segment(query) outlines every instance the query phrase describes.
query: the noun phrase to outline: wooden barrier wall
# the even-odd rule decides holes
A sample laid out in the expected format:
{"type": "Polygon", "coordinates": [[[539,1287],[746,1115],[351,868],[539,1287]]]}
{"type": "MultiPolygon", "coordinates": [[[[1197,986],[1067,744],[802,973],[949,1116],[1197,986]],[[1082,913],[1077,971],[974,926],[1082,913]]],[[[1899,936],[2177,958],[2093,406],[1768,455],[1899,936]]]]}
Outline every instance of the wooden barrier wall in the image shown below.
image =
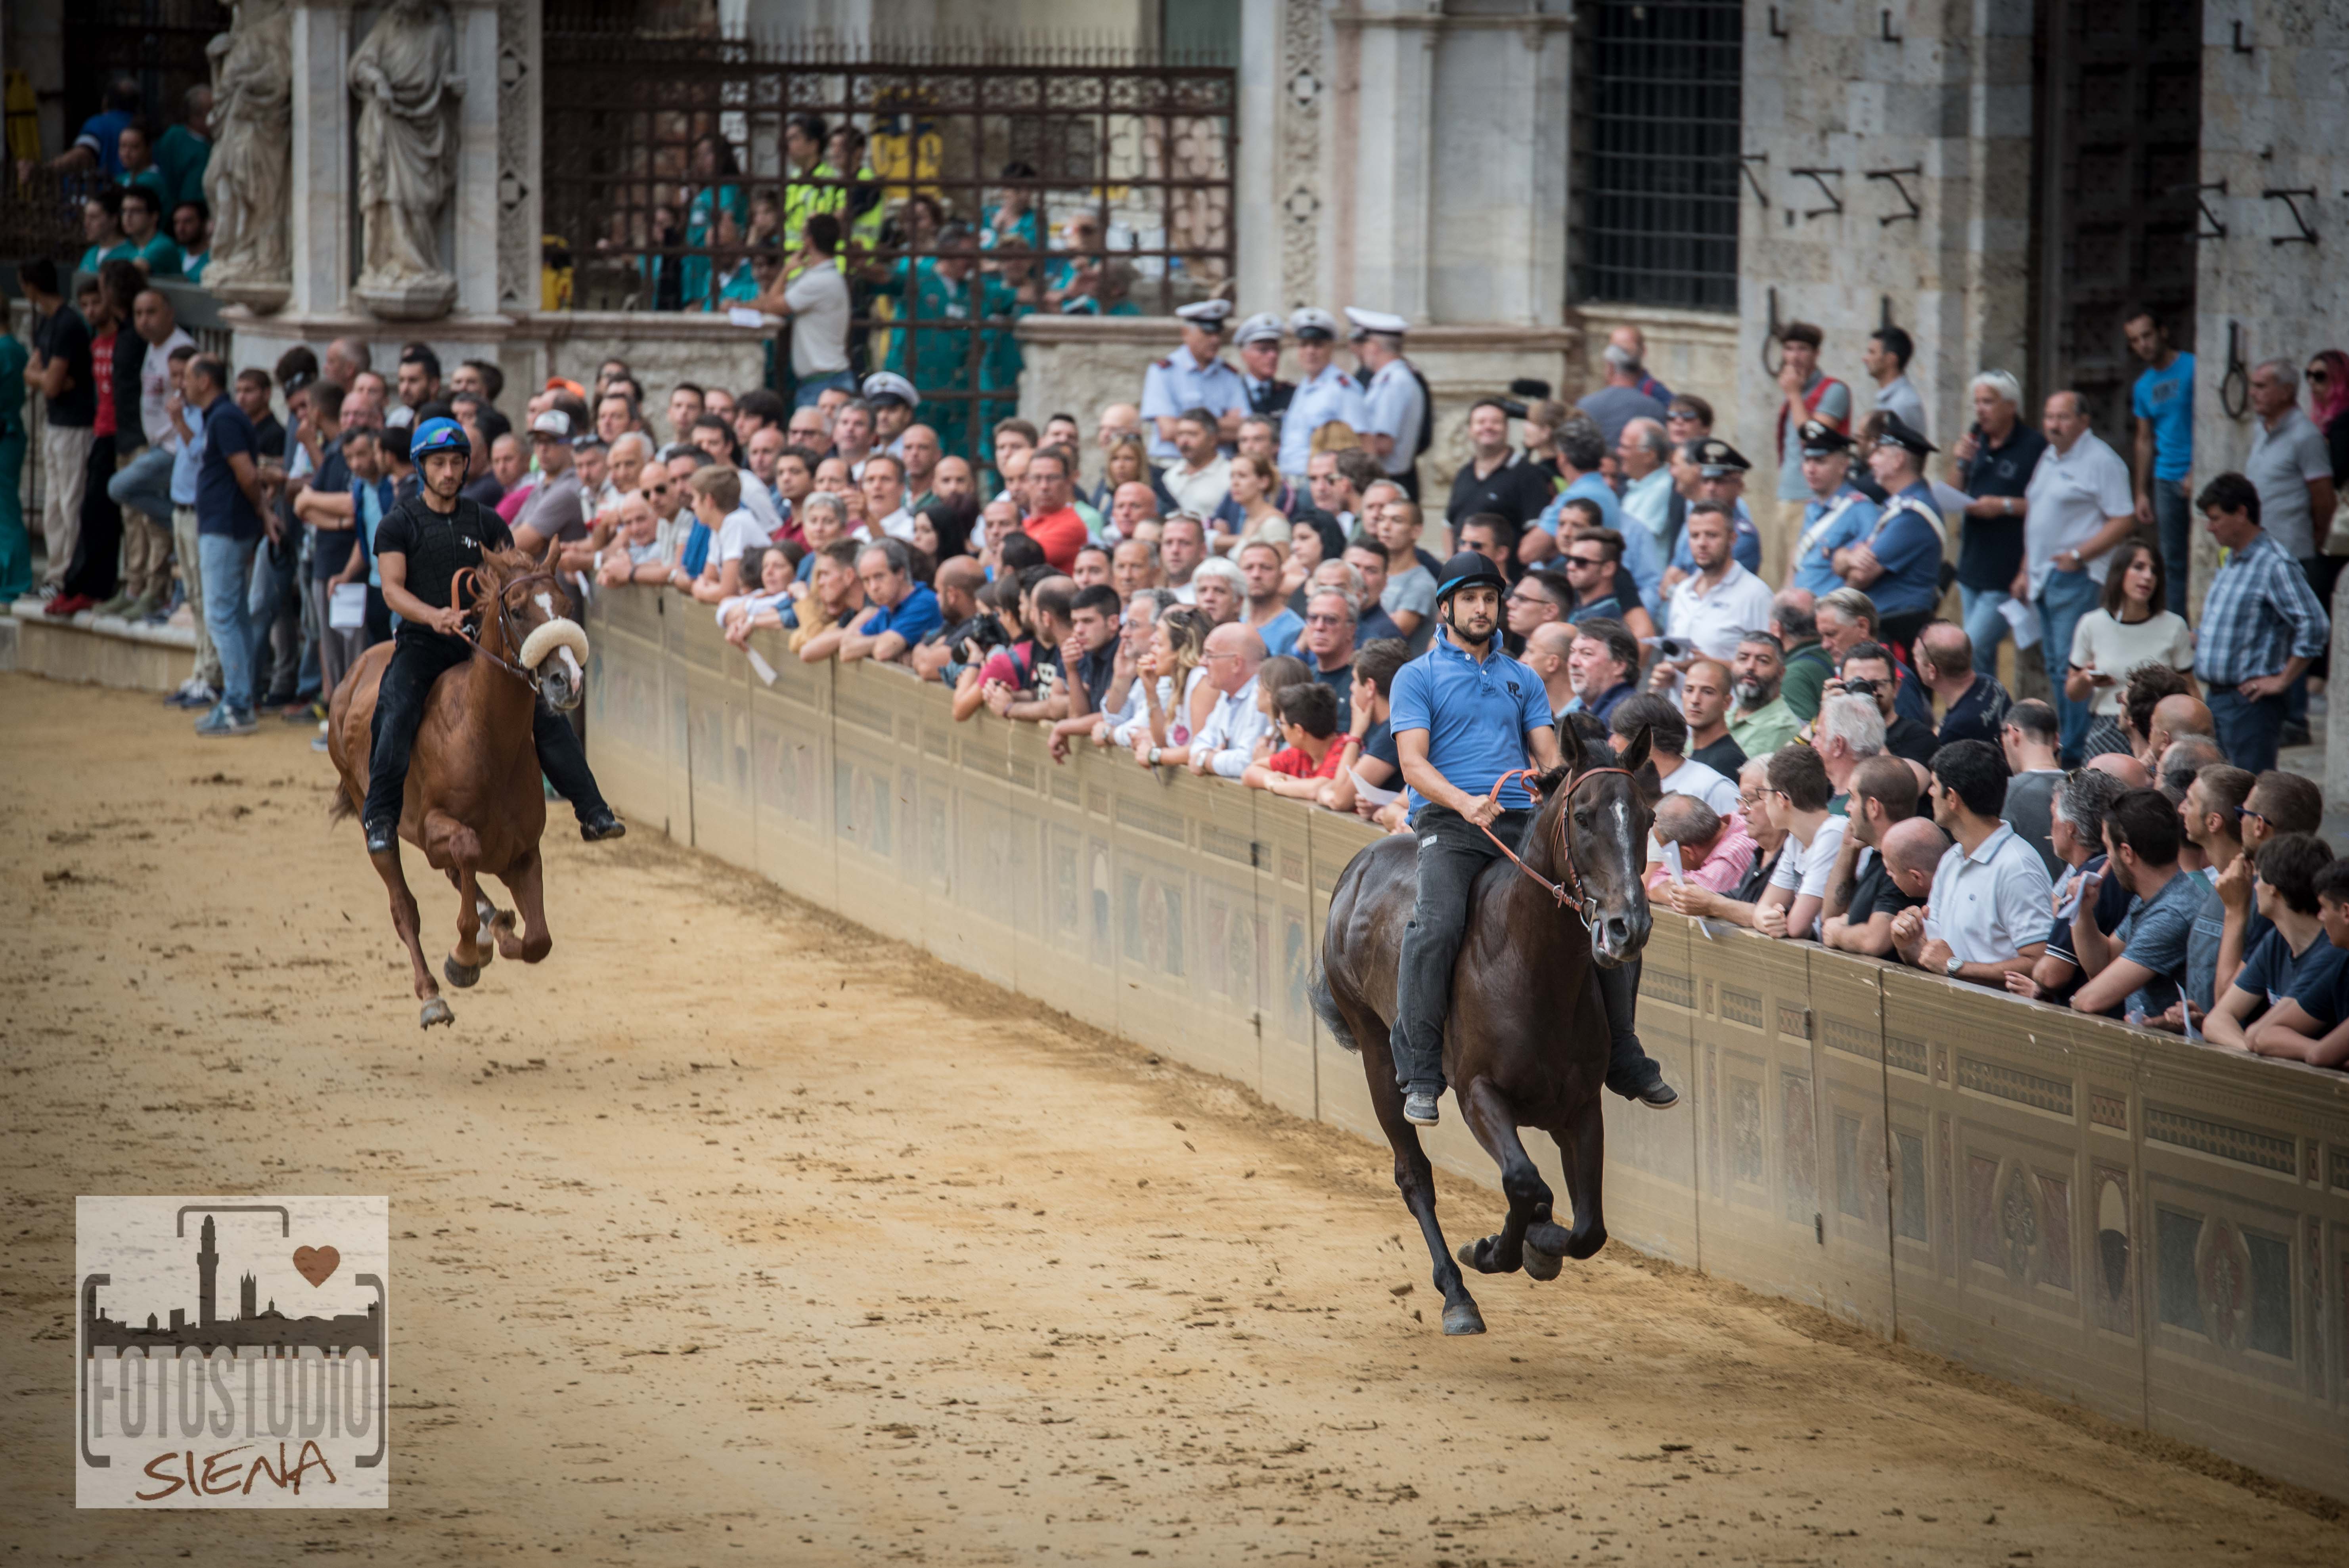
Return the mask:
{"type": "MultiPolygon", "coordinates": [[[[1660,913],[1644,968],[1641,1033],[1685,1098],[1666,1115],[1609,1099],[1608,1217],[1618,1241],[1834,1315],[2338,1497],[2349,1485],[2349,1077],[2221,1053],[1899,968],[1660,913]]],[[[771,635],[756,643],[779,674],[768,686],[719,634],[709,609],[653,590],[599,593],[590,614],[589,748],[604,789],[623,814],[977,975],[1379,1143],[1358,1061],[1322,1033],[1304,996],[1335,878],[1372,835],[1356,820],[1089,752],[1054,765],[1035,726],[953,721],[943,693],[896,670],[802,665],[771,635]]],[[[1453,1116],[1427,1140],[1433,1159],[1490,1185],[1496,1171],[1453,1116]]]]}

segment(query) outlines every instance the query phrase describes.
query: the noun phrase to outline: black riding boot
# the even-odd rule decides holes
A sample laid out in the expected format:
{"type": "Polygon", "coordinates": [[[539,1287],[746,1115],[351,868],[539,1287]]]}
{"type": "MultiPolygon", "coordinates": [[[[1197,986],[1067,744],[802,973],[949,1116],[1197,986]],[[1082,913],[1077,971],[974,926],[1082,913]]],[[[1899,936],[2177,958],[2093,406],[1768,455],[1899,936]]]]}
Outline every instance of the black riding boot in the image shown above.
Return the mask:
{"type": "Polygon", "coordinates": [[[1679,1093],[1664,1081],[1659,1066],[1643,1051],[1635,1029],[1639,979],[1644,963],[1636,959],[1621,965],[1598,968],[1598,982],[1610,1028],[1610,1060],[1605,1084],[1610,1090],[1659,1109],[1677,1102],[1679,1093]]]}
{"type": "Polygon", "coordinates": [[[601,795],[575,731],[564,716],[554,712],[542,698],[533,706],[533,737],[542,770],[557,793],[573,805],[584,838],[591,841],[620,836],[626,831],[601,795]]]}

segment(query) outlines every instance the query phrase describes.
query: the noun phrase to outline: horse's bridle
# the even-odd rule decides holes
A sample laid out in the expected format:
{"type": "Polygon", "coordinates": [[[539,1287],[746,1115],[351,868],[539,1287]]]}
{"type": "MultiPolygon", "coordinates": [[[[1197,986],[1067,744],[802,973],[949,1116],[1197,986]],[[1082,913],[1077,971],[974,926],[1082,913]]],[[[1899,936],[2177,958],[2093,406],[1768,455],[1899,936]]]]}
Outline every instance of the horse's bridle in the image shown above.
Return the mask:
{"type": "MultiPolygon", "coordinates": [[[[512,610],[505,596],[514,589],[540,581],[559,587],[554,573],[543,569],[505,581],[489,597],[495,599],[499,626],[509,647],[519,647],[521,640],[514,635],[511,621],[512,610]]],[[[474,653],[492,662],[527,685],[535,695],[543,690],[538,673],[504,655],[492,653],[479,644],[477,627],[467,637],[474,653]]],[[[478,591],[481,580],[478,568],[460,568],[451,580],[451,603],[464,612],[469,583],[478,591]]]]}
{"type": "MultiPolygon", "coordinates": [[[[1570,799],[1575,790],[1592,779],[1611,774],[1637,779],[1633,771],[1619,767],[1601,767],[1569,777],[1563,786],[1559,811],[1555,831],[1559,860],[1564,869],[1564,883],[1552,882],[1534,871],[1488,827],[1478,826],[1519,872],[1553,895],[1560,908],[1572,907],[1587,924],[1590,923],[1592,900],[1582,886],[1572,854],[1570,799]]],[[[1504,772],[1495,782],[1491,798],[1496,799],[1503,788],[1514,779],[1523,779],[1530,782],[1539,777],[1539,770],[1528,768],[1504,772]]]]}

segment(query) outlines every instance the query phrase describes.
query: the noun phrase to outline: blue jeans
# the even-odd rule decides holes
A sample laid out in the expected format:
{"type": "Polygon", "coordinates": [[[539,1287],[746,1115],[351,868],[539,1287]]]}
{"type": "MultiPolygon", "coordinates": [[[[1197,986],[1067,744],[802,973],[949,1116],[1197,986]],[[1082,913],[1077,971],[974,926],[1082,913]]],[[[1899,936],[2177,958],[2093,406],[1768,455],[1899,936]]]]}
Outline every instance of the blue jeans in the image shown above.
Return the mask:
{"type": "Polygon", "coordinates": [[[2211,688],[2205,694],[2217,733],[2215,737],[2231,764],[2256,774],[2275,768],[2281,733],[2286,717],[2287,697],[2282,694],[2257,700],[2246,699],[2234,690],[2211,688]]]}
{"type": "Polygon", "coordinates": [[[799,382],[795,387],[793,405],[794,409],[812,407],[817,404],[823,391],[838,387],[855,397],[859,386],[852,370],[843,370],[828,376],[814,377],[799,382]]]}
{"type": "Polygon", "coordinates": [[[1972,667],[1977,674],[1996,676],[1998,645],[2011,634],[2012,629],[2000,608],[2013,597],[2002,590],[1973,588],[1961,584],[1960,588],[1964,629],[1972,645],[1972,667]]]}
{"type": "Polygon", "coordinates": [[[2050,679],[2053,703],[2059,719],[2060,754],[2066,766],[2075,766],[2092,717],[2089,704],[2073,701],[2064,690],[2069,654],[2077,623],[2099,606],[2103,586],[2085,569],[2070,573],[2050,568],[2037,599],[2043,626],[2043,655],[2050,679]]]}
{"type": "Polygon", "coordinates": [[[172,504],[170,492],[175,454],[150,446],[117,472],[108,483],[108,495],[120,509],[140,511],[156,521],[167,532],[172,525],[172,504]]]}
{"type": "Polygon", "coordinates": [[[265,541],[257,546],[253,562],[248,604],[256,699],[291,700],[296,689],[298,667],[302,650],[299,550],[289,550],[282,562],[265,541]]]}
{"type": "Polygon", "coordinates": [[[2150,493],[2154,507],[2165,575],[2167,608],[2182,616],[2187,614],[2192,539],[2190,504],[2184,480],[2153,480],[2150,493]]]}
{"type": "Polygon", "coordinates": [[[250,714],[257,705],[254,686],[254,637],[248,599],[254,558],[260,540],[238,540],[223,534],[203,533],[198,542],[201,578],[203,587],[203,615],[214,651],[222,667],[222,701],[231,708],[250,714]]]}

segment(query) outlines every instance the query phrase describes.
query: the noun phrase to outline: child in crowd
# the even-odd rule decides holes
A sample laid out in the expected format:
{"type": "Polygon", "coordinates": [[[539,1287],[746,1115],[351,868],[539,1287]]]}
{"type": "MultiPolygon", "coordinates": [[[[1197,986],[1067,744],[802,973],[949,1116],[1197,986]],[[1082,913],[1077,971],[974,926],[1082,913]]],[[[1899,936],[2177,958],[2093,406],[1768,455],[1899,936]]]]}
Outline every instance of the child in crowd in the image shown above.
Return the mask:
{"type": "Polygon", "coordinates": [[[1308,679],[1283,686],[1272,695],[1272,710],[1278,734],[1286,745],[1266,760],[1249,764],[1242,777],[1247,787],[1297,799],[1316,799],[1323,781],[1334,776],[1344,753],[1337,743],[1337,694],[1328,686],[1308,679]]]}

